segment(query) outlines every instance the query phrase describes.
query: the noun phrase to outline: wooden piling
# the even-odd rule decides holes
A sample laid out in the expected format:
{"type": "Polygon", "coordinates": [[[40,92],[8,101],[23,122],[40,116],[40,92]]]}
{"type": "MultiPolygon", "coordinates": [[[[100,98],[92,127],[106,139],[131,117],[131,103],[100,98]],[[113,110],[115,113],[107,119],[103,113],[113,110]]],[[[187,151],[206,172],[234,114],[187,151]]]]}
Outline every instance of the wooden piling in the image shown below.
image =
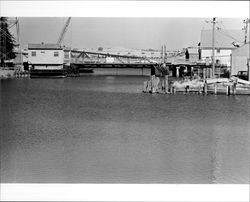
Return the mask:
{"type": "Polygon", "coordinates": [[[165,77],[164,81],[165,89],[165,93],[168,93],[169,89],[168,76],[169,75],[165,75],[164,79],[165,77]]]}
{"type": "Polygon", "coordinates": [[[154,75],[152,75],[150,79],[150,81],[151,87],[150,85],[151,89],[151,93],[155,92],[154,91],[154,89],[153,85],[154,87],[153,82],[154,75]]]}
{"type": "Polygon", "coordinates": [[[176,67],[176,78],[179,78],[179,71],[180,67],[176,67]]]}
{"type": "Polygon", "coordinates": [[[173,88],[173,94],[177,93],[176,92],[176,88],[174,86],[173,88]]]}
{"type": "Polygon", "coordinates": [[[236,82],[234,82],[232,88],[232,94],[235,95],[236,93],[236,82]]]}
{"type": "Polygon", "coordinates": [[[198,94],[201,94],[201,87],[199,85],[198,90],[198,94]]]}
{"type": "Polygon", "coordinates": [[[147,92],[147,90],[148,82],[146,80],[144,83],[143,92],[147,92]]]}
{"type": "Polygon", "coordinates": [[[206,93],[207,95],[207,84],[206,81],[203,88],[205,88],[203,90],[205,95],[206,93]]]}
{"type": "Polygon", "coordinates": [[[230,95],[230,86],[227,86],[226,91],[226,93],[229,97],[230,95]]]}
{"type": "Polygon", "coordinates": [[[173,94],[173,88],[171,84],[170,87],[170,94],[173,94]]]}
{"type": "Polygon", "coordinates": [[[215,82],[214,87],[214,94],[217,95],[217,84],[215,82]]]}
{"type": "Polygon", "coordinates": [[[186,86],[185,89],[185,93],[188,94],[189,92],[189,86],[186,86]]]}

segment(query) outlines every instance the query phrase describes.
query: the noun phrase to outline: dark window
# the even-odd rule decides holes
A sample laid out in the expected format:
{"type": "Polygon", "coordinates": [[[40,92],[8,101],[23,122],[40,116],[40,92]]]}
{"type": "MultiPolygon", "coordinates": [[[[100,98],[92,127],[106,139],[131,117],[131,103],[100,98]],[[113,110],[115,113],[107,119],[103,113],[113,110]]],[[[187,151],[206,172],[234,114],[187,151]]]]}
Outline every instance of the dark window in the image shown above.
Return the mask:
{"type": "Polygon", "coordinates": [[[69,59],[69,52],[65,52],[65,59],[69,59]]]}
{"type": "Polygon", "coordinates": [[[34,56],[32,57],[36,56],[36,51],[32,51],[31,54],[31,56],[34,56]]]}
{"type": "Polygon", "coordinates": [[[217,49],[217,53],[220,53],[220,49],[217,49]]]}
{"type": "Polygon", "coordinates": [[[59,52],[54,52],[54,57],[58,57],[59,56],[59,52]]]}

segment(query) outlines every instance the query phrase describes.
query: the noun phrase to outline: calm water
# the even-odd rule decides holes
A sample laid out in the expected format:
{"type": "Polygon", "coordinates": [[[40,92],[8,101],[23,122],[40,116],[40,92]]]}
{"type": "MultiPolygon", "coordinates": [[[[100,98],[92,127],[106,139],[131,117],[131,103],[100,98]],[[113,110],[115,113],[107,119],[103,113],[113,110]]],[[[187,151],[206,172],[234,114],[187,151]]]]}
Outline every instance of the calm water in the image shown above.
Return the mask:
{"type": "Polygon", "coordinates": [[[230,96],[220,95],[216,96],[188,95],[154,95],[141,93],[143,81],[148,77],[136,76],[85,76],[76,78],[56,79],[21,79],[0,81],[0,96],[1,107],[0,111],[1,123],[0,127],[1,137],[1,182],[12,182],[23,183],[27,182],[60,183],[218,183],[249,183],[249,139],[250,96],[230,96]]]}

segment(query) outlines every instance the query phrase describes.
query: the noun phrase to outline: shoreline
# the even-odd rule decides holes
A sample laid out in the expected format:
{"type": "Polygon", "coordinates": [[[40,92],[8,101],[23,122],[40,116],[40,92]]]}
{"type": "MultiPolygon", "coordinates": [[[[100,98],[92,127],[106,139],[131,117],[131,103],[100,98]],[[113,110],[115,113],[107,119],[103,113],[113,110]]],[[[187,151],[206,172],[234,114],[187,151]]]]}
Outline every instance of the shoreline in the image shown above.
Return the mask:
{"type": "Polygon", "coordinates": [[[0,80],[5,79],[12,78],[16,77],[14,76],[15,70],[9,70],[5,69],[7,70],[1,69],[0,70],[0,80]]]}

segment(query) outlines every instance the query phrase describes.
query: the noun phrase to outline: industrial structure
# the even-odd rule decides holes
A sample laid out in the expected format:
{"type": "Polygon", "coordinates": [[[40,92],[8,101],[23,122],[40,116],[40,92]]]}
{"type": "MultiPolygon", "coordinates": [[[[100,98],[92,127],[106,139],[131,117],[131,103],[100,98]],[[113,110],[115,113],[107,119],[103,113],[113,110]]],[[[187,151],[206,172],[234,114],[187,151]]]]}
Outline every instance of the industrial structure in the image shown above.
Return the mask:
{"type": "Polygon", "coordinates": [[[63,41],[70,24],[72,18],[68,17],[62,29],[58,38],[54,44],[40,43],[42,44],[28,44],[27,52],[22,54],[20,47],[20,31],[18,17],[10,27],[16,26],[18,50],[19,55],[17,64],[21,64],[22,60],[21,55],[27,54],[27,60],[23,60],[29,67],[30,73],[31,77],[44,76],[59,76],[64,77],[67,75],[75,74],[77,75],[82,72],[92,72],[96,68],[146,68],[151,69],[151,73],[158,75],[168,74],[173,77],[194,76],[199,76],[202,78],[227,77],[230,75],[224,73],[230,72],[233,76],[239,71],[245,71],[247,62],[243,62],[250,59],[245,50],[249,44],[247,44],[247,36],[249,19],[244,20],[245,26],[243,30],[228,30],[217,27],[218,22],[215,17],[208,23],[212,23],[213,30],[202,30],[200,42],[197,47],[188,47],[180,51],[167,51],[166,45],[162,45],[161,50],[155,50],[151,49],[145,50],[133,50],[121,48],[104,48],[100,47],[95,50],[77,49],[65,47],[63,41]],[[246,58],[242,59],[241,52],[244,52],[246,58]]]}
{"type": "MultiPolygon", "coordinates": [[[[232,51],[232,61],[231,74],[233,75],[237,75],[239,71],[240,72],[243,72],[243,70],[246,74],[246,76],[248,71],[249,71],[248,65],[249,67],[249,63],[250,57],[249,58],[250,52],[250,41],[242,46],[232,51]]],[[[248,74],[249,76],[249,73],[248,74]]]]}
{"type": "Polygon", "coordinates": [[[28,47],[28,56],[29,60],[28,61],[31,66],[30,71],[30,76],[33,77],[48,76],[65,77],[66,75],[66,71],[64,67],[64,52],[62,47],[58,44],[47,44],[41,43],[43,44],[29,44],[28,47]]]}

